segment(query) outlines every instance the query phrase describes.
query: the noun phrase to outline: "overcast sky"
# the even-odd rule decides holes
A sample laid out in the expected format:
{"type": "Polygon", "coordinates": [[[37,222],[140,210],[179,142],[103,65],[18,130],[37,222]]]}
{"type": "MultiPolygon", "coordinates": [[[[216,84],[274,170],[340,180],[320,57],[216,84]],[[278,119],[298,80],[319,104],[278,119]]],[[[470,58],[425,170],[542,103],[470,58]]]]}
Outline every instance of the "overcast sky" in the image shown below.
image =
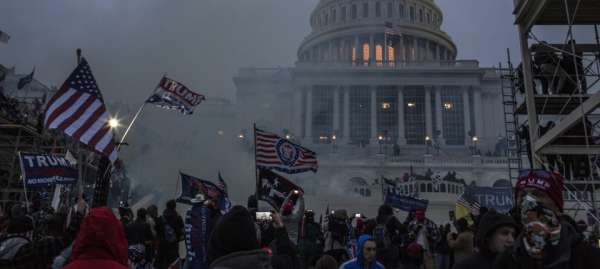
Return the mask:
{"type": "MultiPolygon", "coordinates": [[[[120,100],[134,104],[142,102],[164,72],[209,96],[233,97],[235,89],[231,79],[240,67],[265,67],[292,66],[296,59],[296,51],[301,41],[310,31],[308,17],[319,0],[180,0],[176,1],[158,0],[52,0],[3,0],[0,10],[0,29],[11,34],[9,45],[0,44],[0,64],[17,67],[17,72],[26,73],[36,66],[36,78],[50,85],[60,85],[75,65],[75,48],[81,47],[94,72],[107,100],[120,100]]],[[[458,48],[458,59],[479,59],[482,66],[492,66],[505,59],[505,48],[510,47],[516,52],[517,41],[512,12],[512,1],[484,0],[437,0],[445,15],[443,29],[451,35],[458,48]]]]}

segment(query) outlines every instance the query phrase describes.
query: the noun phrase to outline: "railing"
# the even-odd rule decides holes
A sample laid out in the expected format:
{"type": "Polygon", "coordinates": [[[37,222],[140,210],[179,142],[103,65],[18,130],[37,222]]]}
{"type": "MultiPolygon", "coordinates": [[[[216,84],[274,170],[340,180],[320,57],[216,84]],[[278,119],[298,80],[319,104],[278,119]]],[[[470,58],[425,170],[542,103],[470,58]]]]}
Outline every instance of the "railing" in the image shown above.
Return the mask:
{"type": "Polygon", "coordinates": [[[364,69],[377,69],[388,70],[411,69],[425,69],[438,68],[445,69],[443,68],[452,69],[475,69],[479,68],[479,62],[476,60],[458,60],[454,61],[425,61],[403,62],[390,62],[386,64],[376,63],[372,63],[366,66],[362,61],[352,62],[341,62],[337,61],[323,62],[296,62],[295,66],[298,68],[341,68],[364,69]]]}

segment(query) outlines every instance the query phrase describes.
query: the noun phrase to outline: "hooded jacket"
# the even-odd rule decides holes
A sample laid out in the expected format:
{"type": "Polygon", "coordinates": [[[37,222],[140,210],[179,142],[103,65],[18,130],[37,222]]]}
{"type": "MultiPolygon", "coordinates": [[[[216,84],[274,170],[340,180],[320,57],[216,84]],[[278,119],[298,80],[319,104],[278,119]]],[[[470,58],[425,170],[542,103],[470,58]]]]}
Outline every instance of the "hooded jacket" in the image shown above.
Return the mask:
{"type": "Polygon", "coordinates": [[[91,210],[88,216],[84,219],[79,232],[73,244],[73,248],[71,257],[71,261],[64,269],[124,269],[128,268],[128,246],[122,225],[108,208],[104,207],[102,208],[95,208],[91,210]]]}
{"type": "Polygon", "coordinates": [[[339,269],[384,269],[383,265],[376,261],[371,263],[369,268],[363,268],[364,262],[364,255],[363,251],[364,245],[366,241],[373,241],[373,238],[369,235],[363,235],[359,237],[357,248],[357,257],[346,262],[341,265],[339,269]]]}
{"type": "Polygon", "coordinates": [[[489,248],[488,241],[487,239],[499,228],[505,226],[511,226],[516,228],[518,226],[510,216],[494,212],[489,212],[484,215],[479,224],[477,234],[475,238],[476,243],[479,249],[479,252],[477,252],[456,263],[453,268],[456,269],[490,268],[491,268],[498,253],[493,253],[489,248]]]}
{"type": "Polygon", "coordinates": [[[559,244],[545,249],[546,253],[544,258],[539,260],[531,258],[525,249],[523,242],[523,235],[519,236],[515,241],[513,248],[499,255],[495,260],[493,268],[504,269],[560,269],[567,268],[571,269],[600,268],[600,250],[584,244],[574,227],[564,221],[561,221],[561,231],[559,244]]]}

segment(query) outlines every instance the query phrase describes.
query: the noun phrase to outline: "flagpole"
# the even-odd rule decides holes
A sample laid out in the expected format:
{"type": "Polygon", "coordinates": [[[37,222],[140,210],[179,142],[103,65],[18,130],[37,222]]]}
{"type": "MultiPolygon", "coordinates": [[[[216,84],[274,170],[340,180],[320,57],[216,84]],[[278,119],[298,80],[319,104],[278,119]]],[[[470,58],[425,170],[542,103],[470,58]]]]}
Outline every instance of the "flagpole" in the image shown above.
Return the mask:
{"type": "MultiPolygon", "coordinates": [[[[255,193],[255,197],[257,202],[258,203],[259,197],[259,179],[257,165],[256,155],[257,151],[256,134],[256,123],[253,123],[254,141],[254,159],[255,163],[254,167],[255,181],[256,186],[255,193]]],[[[257,205],[258,208],[258,204],[257,204],[257,205]]]]}
{"type": "MultiPolygon", "coordinates": [[[[145,100],[142,105],[139,108],[123,134],[117,146],[117,152],[119,151],[122,145],[130,130],[136,121],[143,111],[147,103],[145,100]]],[[[161,79],[157,84],[153,90],[152,94],[154,94],[159,86],[160,82],[166,76],[166,72],[161,79]]]]}

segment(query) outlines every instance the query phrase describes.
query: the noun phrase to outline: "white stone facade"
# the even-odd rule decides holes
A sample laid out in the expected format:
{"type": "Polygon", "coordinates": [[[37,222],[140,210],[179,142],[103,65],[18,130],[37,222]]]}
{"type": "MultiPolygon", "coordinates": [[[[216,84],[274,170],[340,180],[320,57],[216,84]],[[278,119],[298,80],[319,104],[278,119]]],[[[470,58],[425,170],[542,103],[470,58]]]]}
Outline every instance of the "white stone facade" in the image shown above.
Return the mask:
{"type": "MultiPolygon", "coordinates": [[[[319,153],[319,173],[291,176],[307,188],[308,207],[318,210],[343,207],[373,216],[382,200],[380,190],[371,186],[372,195],[368,197],[355,193],[350,179],[360,178],[370,182],[379,177],[400,178],[410,170],[419,175],[429,171],[445,175],[451,171],[468,184],[473,181],[482,186],[490,186],[499,179],[508,179],[507,163],[496,145],[505,137],[502,100],[499,75],[491,68],[480,68],[477,60],[456,60],[456,48],[450,37],[440,29],[443,15],[433,1],[322,0],[314,10],[310,19],[312,31],[303,41],[298,51],[298,60],[293,68],[242,68],[234,79],[237,89],[236,97],[240,130],[251,130],[253,123],[268,130],[285,135],[319,153]]],[[[430,199],[429,216],[438,221],[447,221],[447,211],[453,208],[458,192],[421,192],[420,197],[430,199]]]]}

